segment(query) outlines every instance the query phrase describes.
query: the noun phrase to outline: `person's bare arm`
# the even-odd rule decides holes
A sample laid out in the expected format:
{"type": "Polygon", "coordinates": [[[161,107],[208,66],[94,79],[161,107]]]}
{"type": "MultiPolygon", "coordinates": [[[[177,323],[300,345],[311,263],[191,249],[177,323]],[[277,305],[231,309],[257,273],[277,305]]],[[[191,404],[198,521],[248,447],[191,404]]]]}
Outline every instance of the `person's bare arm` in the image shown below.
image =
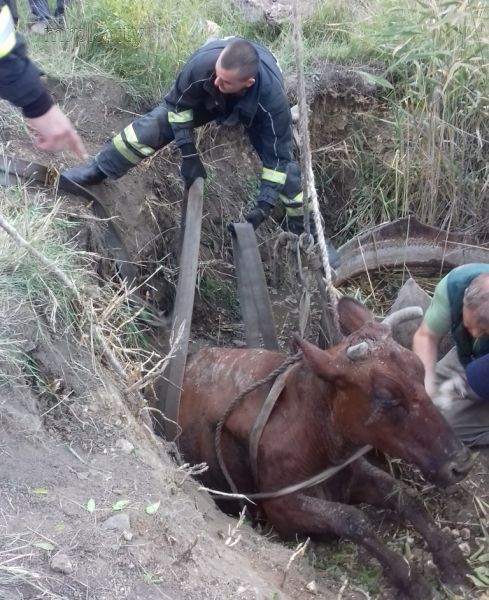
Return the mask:
{"type": "Polygon", "coordinates": [[[34,143],[40,150],[56,152],[64,150],[69,150],[76,154],[80,159],[86,160],[88,156],[82,141],[73,126],[70,120],[61,110],[58,105],[53,105],[47,112],[40,116],[35,118],[27,118],[26,120],[30,128],[34,130],[34,143]]]}
{"type": "Polygon", "coordinates": [[[419,328],[416,332],[413,339],[413,350],[421,360],[425,368],[425,387],[429,396],[433,398],[435,390],[435,369],[438,356],[438,350],[440,341],[442,336],[432,331],[428,326],[424,320],[423,320],[419,328]]]}

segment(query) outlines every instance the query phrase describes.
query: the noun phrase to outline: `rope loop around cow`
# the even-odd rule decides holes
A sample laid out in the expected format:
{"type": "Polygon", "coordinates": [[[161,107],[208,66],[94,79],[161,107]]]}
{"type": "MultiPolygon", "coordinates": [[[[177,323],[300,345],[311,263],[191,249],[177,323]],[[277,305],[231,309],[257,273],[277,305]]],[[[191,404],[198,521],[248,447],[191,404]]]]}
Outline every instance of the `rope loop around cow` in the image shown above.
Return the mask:
{"type": "Polygon", "coordinates": [[[270,373],[265,377],[251,385],[233,399],[218,422],[216,427],[215,438],[215,449],[219,465],[232,492],[237,494],[238,490],[226,466],[222,453],[222,447],[221,443],[223,426],[230,415],[243,399],[249,394],[261,386],[273,381],[291,365],[298,362],[302,359],[302,350],[287,358],[270,373]]]}

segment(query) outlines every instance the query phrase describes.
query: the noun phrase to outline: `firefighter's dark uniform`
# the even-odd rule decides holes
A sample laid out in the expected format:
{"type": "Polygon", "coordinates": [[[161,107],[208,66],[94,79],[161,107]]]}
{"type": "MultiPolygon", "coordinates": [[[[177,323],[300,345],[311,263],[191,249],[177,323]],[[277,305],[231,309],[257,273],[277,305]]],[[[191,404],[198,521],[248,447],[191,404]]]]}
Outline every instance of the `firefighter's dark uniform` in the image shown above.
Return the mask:
{"type": "Polygon", "coordinates": [[[193,143],[193,129],[211,121],[226,125],[242,124],[248,131],[251,142],[263,164],[261,183],[258,200],[272,206],[280,199],[285,206],[287,217],[303,218],[302,194],[299,168],[292,155],[292,125],[291,116],[280,69],[274,56],[260,44],[251,42],[258,52],[260,61],[255,83],[241,96],[223,95],[215,85],[215,66],[219,56],[230,39],[209,42],[193,54],[177,77],[175,84],[165,98],[163,103],[125,128],[95,157],[96,166],[109,178],[118,178],[129,169],[173,140],[180,148],[189,143],[193,143]]]}
{"type": "Polygon", "coordinates": [[[25,44],[21,36],[17,35],[15,31],[14,21],[7,0],[0,0],[0,97],[10,102],[21,109],[26,118],[37,118],[46,113],[53,106],[53,100],[42,84],[39,71],[26,55],[25,44]]]}

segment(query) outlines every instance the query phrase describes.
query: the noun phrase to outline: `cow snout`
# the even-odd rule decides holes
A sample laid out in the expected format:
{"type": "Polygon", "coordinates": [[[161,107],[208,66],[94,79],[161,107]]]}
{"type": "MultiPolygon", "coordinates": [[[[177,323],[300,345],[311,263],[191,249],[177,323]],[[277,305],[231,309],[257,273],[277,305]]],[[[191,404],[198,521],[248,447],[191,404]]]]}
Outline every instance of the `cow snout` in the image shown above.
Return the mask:
{"type": "Polygon", "coordinates": [[[461,451],[457,454],[455,458],[450,460],[443,464],[443,465],[438,472],[437,477],[439,485],[441,485],[445,487],[463,480],[472,468],[476,457],[468,448],[463,447],[461,451]]]}

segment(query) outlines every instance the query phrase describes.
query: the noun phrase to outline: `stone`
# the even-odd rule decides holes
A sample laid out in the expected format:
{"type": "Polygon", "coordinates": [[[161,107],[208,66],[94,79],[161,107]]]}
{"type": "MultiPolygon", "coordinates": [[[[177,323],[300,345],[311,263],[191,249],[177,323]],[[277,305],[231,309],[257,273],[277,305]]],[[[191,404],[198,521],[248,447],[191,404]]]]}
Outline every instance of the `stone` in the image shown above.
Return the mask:
{"type": "Polygon", "coordinates": [[[59,552],[53,556],[50,563],[50,568],[54,571],[65,574],[71,574],[74,569],[73,565],[70,559],[67,555],[62,552],[59,552]]]}
{"type": "Polygon", "coordinates": [[[105,530],[118,530],[122,531],[130,529],[130,519],[127,513],[122,512],[109,517],[106,521],[102,523],[101,528],[105,530]]]}
{"type": "Polygon", "coordinates": [[[134,451],[134,445],[130,442],[123,438],[121,438],[116,441],[115,447],[119,450],[120,450],[125,454],[129,455],[130,454],[134,451]]]}
{"type": "Polygon", "coordinates": [[[218,24],[211,20],[207,20],[206,19],[205,24],[206,31],[210,36],[217,37],[221,35],[221,28],[218,24]]]}
{"type": "MultiPolygon", "coordinates": [[[[431,302],[431,297],[418,285],[414,279],[409,278],[401,288],[398,293],[397,297],[389,312],[391,314],[402,308],[410,306],[420,306],[425,313],[431,302]]],[[[421,322],[421,317],[400,323],[393,328],[393,337],[399,344],[408,349],[412,349],[412,343],[413,337],[421,322]]],[[[443,357],[454,345],[452,337],[449,333],[441,339],[439,350],[439,358],[443,357]]]]}
{"type": "Polygon", "coordinates": [[[471,554],[471,550],[470,545],[466,542],[461,542],[463,543],[459,544],[459,548],[463,555],[467,557],[471,554]]]}

